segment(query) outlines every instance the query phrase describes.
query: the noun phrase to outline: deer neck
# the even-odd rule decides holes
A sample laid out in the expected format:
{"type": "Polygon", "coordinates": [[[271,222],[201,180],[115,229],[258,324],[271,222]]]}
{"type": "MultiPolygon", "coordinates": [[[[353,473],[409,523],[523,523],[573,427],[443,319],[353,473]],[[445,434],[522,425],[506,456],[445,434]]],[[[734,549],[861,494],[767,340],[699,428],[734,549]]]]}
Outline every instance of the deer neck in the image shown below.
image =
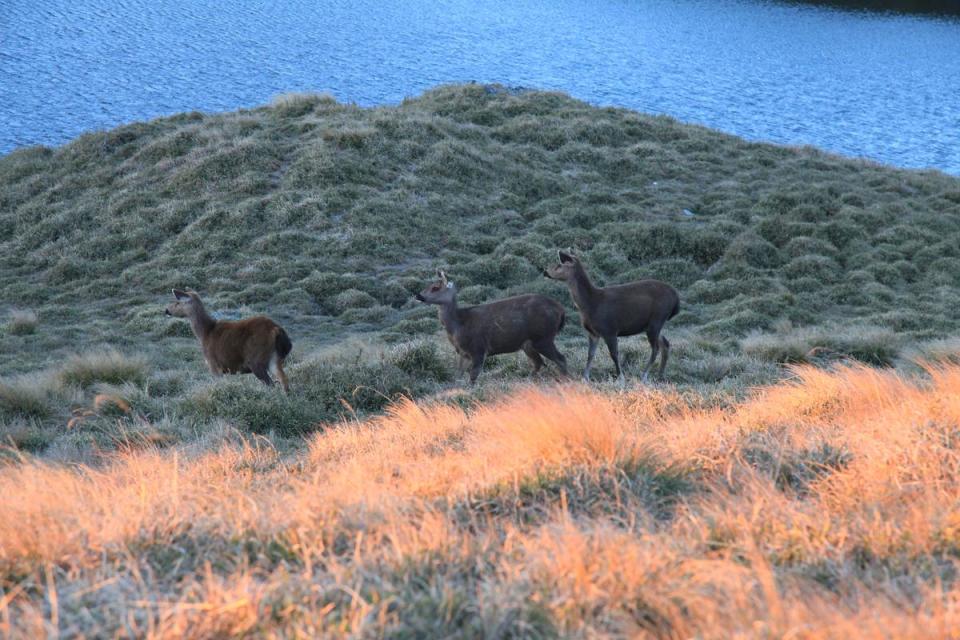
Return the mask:
{"type": "Polygon", "coordinates": [[[200,302],[195,300],[193,304],[192,312],[189,317],[192,329],[198,339],[202,342],[208,337],[216,323],[216,321],[209,314],[200,302]]]}
{"type": "Polygon", "coordinates": [[[460,326],[460,321],[458,311],[456,295],[450,301],[439,305],[438,314],[441,322],[449,334],[455,334],[460,326]]]}
{"type": "Polygon", "coordinates": [[[567,283],[572,296],[578,308],[582,310],[586,310],[590,309],[592,301],[596,298],[598,291],[596,287],[592,284],[588,276],[582,266],[578,266],[575,273],[575,277],[567,283]]]}

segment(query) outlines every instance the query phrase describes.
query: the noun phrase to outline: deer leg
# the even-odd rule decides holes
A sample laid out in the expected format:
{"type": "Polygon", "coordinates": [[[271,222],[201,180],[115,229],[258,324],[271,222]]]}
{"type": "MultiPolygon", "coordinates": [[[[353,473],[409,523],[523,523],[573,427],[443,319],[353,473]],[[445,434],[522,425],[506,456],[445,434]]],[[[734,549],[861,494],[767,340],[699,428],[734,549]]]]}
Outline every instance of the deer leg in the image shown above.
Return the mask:
{"type": "Polygon", "coordinates": [[[470,383],[471,385],[475,384],[478,377],[482,369],[485,358],[485,353],[481,352],[472,356],[472,364],[470,372],[470,383]]]}
{"type": "Polygon", "coordinates": [[[668,340],[664,337],[660,335],[660,341],[662,349],[662,354],[658,377],[663,380],[665,368],[668,360],[670,349],[670,344],[668,340]]]}
{"type": "Polygon", "coordinates": [[[564,377],[568,376],[566,362],[566,358],[560,353],[552,339],[546,339],[533,345],[537,350],[541,354],[556,364],[564,377]]]}
{"type": "Polygon", "coordinates": [[[284,391],[287,395],[289,392],[289,387],[288,380],[283,370],[283,366],[284,360],[280,357],[276,362],[276,371],[277,377],[284,391]]]}
{"type": "Polygon", "coordinates": [[[590,381],[590,371],[596,352],[599,340],[598,336],[592,334],[588,334],[588,354],[587,361],[583,375],[583,379],[586,381],[590,381]]]}
{"type": "Polygon", "coordinates": [[[612,335],[604,338],[611,358],[614,363],[618,382],[621,384],[625,383],[625,378],[621,368],[618,350],[618,339],[616,335],[612,335]]]}
{"type": "Polygon", "coordinates": [[[522,349],[533,364],[533,373],[534,375],[538,373],[543,365],[543,360],[534,345],[528,340],[522,344],[522,349]]]}
{"type": "Polygon", "coordinates": [[[658,333],[648,332],[647,335],[651,348],[651,354],[646,366],[645,367],[642,376],[642,380],[645,384],[648,380],[648,374],[659,353],[660,347],[660,337],[658,333]]]}
{"type": "Polygon", "coordinates": [[[263,383],[268,386],[272,386],[273,381],[269,374],[268,366],[264,364],[258,364],[250,367],[252,373],[263,383]]]}
{"type": "Polygon", "coordinates": [[[458,375],[463,374],[467,367],[468,357],[457,351],[457,371],[458,375]]]}

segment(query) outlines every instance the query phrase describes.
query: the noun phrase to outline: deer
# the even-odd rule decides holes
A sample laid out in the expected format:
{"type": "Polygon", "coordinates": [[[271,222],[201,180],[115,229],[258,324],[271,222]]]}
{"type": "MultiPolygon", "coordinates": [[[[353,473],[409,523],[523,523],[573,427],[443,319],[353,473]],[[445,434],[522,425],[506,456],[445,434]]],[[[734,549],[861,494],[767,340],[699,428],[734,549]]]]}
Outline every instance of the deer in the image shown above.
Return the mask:
{"type": "Polygon", "coordinates": [[[189,319],[193,332],[199,341],[208,367],[213,375],[253,373],[258,379],[268,386],[273,384],[269,369],[274,368],[284,393],[289,393],[288,381],[282,366],[292,348],[292,343],[286,331],[267,316],[257,316],[237,321],[217,320],[208,314],[200,297],[196,292],[173,289],[174,301],[165,310],[166,315],[189,319]]]}
{"type": "Polygon", "coordinates": [[[651,347],[651,355],[642,375],[643,382],[647,383],[650,370],[658,355],[662,351],[658,378],[663,379],[671,344],[661,333],[665,323],[679,312],[679,295],[673,287],[659,280],[647,279],[614,286],[600,287],[593,285],[579,258],[568,251],[559,250],[558,255],[559,262],[544,271],[544,275],[552,279],[565,282],[570,292],[588,338],[588,356],[583,378],[589,382],[591,368],[600,338],[604,339],[614,364],[618,382],[623,385],[625,381],[618,350],[618,338],[645,333],[651,347]]]}
{"type": "Polygon", "coordinates": [[[532,363],[534,375],[539,372],[544,363],[543,356],[557,365],[563,375],[567,376],[566,359],[556,348],[554,340],[565,324],[565,313],[562,305],[557,301],[542,295],[533,294],[521,295],[474,306],[458,307],[457,298],[458,288],[454,281],[449,279],[444,271],[438,269],[436,281],[416,295],[416,300],[439,306],[438,315],[450,342],[460,357],[461,371],[465,362],[470,363],[469,378],[471,385],[475,384],[487,356],[523,351],[532,363]]]}

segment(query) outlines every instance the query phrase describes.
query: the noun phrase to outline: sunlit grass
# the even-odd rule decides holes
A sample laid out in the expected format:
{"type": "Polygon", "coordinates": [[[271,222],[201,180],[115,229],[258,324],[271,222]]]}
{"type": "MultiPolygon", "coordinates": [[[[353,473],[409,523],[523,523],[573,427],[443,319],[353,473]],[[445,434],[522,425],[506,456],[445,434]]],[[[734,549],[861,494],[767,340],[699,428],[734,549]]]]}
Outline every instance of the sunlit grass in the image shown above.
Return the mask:
{"type": "Polygon", "coordinates": [[[64,467],[35,460],[8,463],[0,472],[0,577],[4,595],[0,630],[22,636],[51,630],[100,636],[119,632],[169,637],[223,633],[470,635],[715,637],[807,637],[943,635],[960,622],[954,563],[960,548],[960,483],[960,366],[938,364],[918,379],[859,366],[828,371],[798,367],[794,378],[724,407],[669,388],[602,393],[579,385],[519,387],[499,400],[464,409],[452,398],[394,404],[383,417],[341,423],[311,437],[308,448],[284,456],[264,440],[225,439],[212,447],[120,454],[104,468],[64,467]]]}

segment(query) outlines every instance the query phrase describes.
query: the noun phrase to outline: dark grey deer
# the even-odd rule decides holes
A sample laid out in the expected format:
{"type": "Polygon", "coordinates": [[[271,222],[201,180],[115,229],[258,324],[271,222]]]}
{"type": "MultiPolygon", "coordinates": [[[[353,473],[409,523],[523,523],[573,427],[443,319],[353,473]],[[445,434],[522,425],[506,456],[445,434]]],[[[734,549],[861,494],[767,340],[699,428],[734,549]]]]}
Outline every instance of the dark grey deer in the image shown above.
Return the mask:
{"type": "Polygon", "coordinates": [[[642,374],[643,381],[647,382],[649,372],[658,354],[662,350],[659,377],[663,377],[669,354],[670,342],[660,334],[666,321],[675,316],[679,309],[679,297],[675,289],[661,281],[649,279],[616,286],[598,287],[593,285],[579,259],[570,252],[558,251],[559,263],[544,271],[547,277],[565,282],[569,289],[580,316],[589,341],[587,361],[583,376],[585,380],[590,380],[590,372],[599,339],[603,337],[615,366],[618,379],[623,384],[624,378],[618,351],[618,337],[646,333],[652,350],[650,358],[642,374]]]}
{"type": "Polygon", "coordinates": [[[554,341],[564,324],[565,314],[562,304],[542,295],[521,295],[489,303],[461,308],[457,306],[457,285],[441,270],[437,270],[438,280],[416,295],[417,300],[439,306],[439,317],[451,343],[463,361],[470,362],[469,376],[471,384],[475,383],[487,356],[515,352],[522,349],[532,363],[536,374],[544,364],[541,355],[554,362],[563,374],[567,376],[566,359],[556,348],[554,341]]]}

